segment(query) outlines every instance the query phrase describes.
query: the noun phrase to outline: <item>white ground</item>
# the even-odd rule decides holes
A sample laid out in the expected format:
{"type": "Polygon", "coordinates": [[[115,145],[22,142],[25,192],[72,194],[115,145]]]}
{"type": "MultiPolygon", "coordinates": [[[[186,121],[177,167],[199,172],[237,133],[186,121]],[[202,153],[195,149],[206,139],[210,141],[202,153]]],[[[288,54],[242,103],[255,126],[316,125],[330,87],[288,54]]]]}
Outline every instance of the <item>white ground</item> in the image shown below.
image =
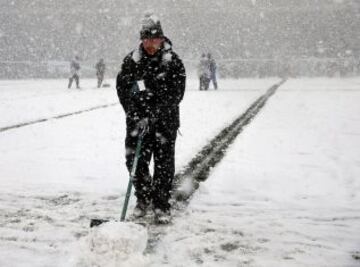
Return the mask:
{"type": "MultiPolygon", "coordinates": [[[[198,190],[184,213],[174,219],[174,225],[168,227],[154,254],[145,256],[134,255],[131,266],[308,266],[360,266],[360,261],[353,259],[360,256],[360,160],[360,79],[324,79],[292,79],[283,84],[260,113],[243,131],[229,150],[223,161],[214,169],[209,178],[198,190]]],[[[91,217],[115,218],[119,214],[128,177],[124,164],[124,115],[120,106],[116,105],[76,115],[0,132],[0,266],[71,266],[79,258],[92,256],[89,251],[79,249],[83,241],[95,233],[89,233],[88,223],[91,217]]],[[[181,169],[216,133],[240,114],[278,79],[220,81],[220,91],[197,92],[197,81],[189,79],[184,100],[181,106],[181,127],[177,145],[177,170],[181,169]]],[[[118,102],[114,88],[95,89],[95,80],[82,81],[82,90],[65,90],[66,80],[26,80],[20,81],[0,81],[0,128],[28,121],[49,117],[118,102]]]]}

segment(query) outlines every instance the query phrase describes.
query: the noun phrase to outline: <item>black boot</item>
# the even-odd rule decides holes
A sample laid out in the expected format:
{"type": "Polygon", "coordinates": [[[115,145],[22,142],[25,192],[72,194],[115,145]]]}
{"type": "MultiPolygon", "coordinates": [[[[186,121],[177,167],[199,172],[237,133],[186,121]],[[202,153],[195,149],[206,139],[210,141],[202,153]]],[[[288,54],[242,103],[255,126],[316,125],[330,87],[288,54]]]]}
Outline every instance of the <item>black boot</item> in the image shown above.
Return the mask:
{"type": "Polygon", "coordinates": [[[157,208],[157,209],[154,210],[155,218],[154,217],[155,223],[160,224],[166,224],[170,223],[171,219],[171,214],[170,209],[166,210],[162,210],[157,208]]]}
{"type": "Polygon", "coordinates": [[[137,203],[133,211],[133,214],[134,218],[141,218],[145,216],[148,208],[149,207],[149,203],[148,201],[138,200],[137,199],[137,203]]]}

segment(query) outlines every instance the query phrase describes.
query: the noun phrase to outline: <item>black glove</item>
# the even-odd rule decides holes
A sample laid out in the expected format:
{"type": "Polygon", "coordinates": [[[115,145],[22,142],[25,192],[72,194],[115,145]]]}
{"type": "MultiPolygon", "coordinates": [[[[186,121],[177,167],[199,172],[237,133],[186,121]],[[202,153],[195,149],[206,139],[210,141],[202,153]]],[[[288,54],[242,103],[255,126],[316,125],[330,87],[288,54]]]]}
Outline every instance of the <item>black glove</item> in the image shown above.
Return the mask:
{"type": "Polygon", "coordinates": [[[149,120],[148,118],[144,118],[142,119],[138,122],[136,127],[136,131],[141,134],[146,134],[149,130],[149,120]]]}

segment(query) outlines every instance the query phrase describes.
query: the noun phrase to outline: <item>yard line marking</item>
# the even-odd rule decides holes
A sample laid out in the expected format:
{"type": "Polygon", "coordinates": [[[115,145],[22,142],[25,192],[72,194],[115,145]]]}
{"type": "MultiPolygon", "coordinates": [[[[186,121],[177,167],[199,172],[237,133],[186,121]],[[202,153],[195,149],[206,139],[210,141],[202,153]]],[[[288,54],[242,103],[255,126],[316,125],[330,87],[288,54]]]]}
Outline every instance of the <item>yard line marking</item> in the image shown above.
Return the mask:
{"type": "Polygon", "coordinates": [[[71,116],[76,115],[83,113],[90,112],[95,110],[109,107],[114,106],[120,104],[117,102],[114,103],[106,104],[92,107],[87,109],[77,111],[63,114],[58,115],[46,118],[39,119],[27,122],[17,124],[13,125],[7,126],[0,128],[0,132],[2,132],[27,126],[35,124],[49,121],[55,119],[60,119],[71,116]]]}

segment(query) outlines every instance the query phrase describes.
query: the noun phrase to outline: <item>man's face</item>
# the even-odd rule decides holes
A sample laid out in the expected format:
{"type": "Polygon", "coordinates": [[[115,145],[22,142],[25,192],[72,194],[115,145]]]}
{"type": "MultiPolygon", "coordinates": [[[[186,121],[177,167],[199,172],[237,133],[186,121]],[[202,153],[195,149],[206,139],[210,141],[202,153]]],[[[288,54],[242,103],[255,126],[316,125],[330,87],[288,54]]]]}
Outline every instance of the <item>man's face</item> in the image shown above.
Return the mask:
{"type": "Polygon", "coordinates": [[[164,38],[147,38],[142,40],[143,46],[146,52],[151,56],[153,55],[160,49],[162,44],[164,40],[164,38]]]}

